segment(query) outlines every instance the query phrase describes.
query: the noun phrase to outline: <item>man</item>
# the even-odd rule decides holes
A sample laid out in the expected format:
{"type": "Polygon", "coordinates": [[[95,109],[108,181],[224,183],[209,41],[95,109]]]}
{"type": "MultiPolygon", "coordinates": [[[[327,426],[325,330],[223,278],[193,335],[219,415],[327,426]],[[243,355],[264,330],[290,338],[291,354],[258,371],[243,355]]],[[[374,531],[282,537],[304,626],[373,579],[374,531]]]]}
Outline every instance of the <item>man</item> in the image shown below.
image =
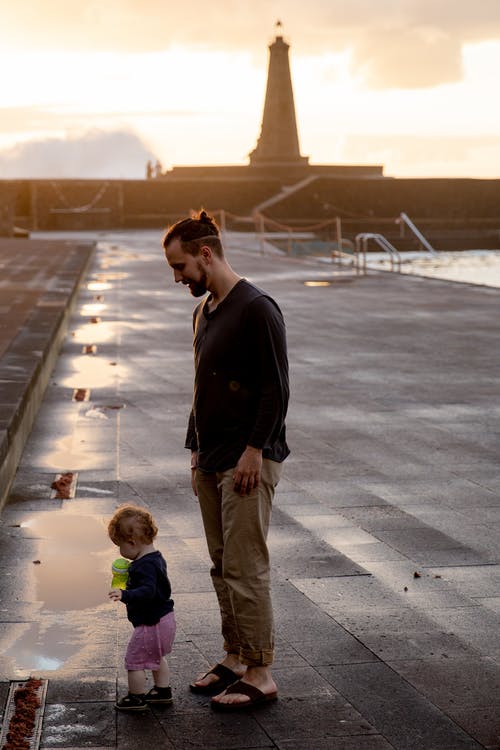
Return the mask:
{"type": "Polygon", "coordinates": [[[277,688],[270,671],[274,652],[274,631],[270,589],[270,572],[267,536],[274,490],[280,478],[282,463],[288,454],[284,424],[289,394],[285,326],[280,309],[271,297],[235,273],[225,258],[217,225],[203,210],[198,217],[179,221],[167,231],[163,243],[167,261],[173,270],[175,281],[187,285],[195,298],[210,293],[195,309],[193,317],[195,371],[194,394],[185,447],[191,450],[192,489],[198,497],[212,566],[211,575],[220,606],[225,658],[190,686],[193,692],[212,695],[211,706],[219,710],[240,710],[277,697],[277,688]]]}

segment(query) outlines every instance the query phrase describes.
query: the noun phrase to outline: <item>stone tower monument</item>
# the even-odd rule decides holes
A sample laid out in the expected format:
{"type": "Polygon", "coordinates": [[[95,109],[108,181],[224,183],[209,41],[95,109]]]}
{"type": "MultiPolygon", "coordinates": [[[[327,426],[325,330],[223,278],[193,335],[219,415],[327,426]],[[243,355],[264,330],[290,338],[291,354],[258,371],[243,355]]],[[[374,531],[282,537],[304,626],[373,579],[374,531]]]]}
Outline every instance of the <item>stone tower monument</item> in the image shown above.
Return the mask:
{"type": "MultiPolygon", "coordinates": [[[[269,48],[270,52],[267,83],[261,131],[256,147],[250,154],[250,166],[263,167],[282,166],[304,166],[308,164],[308,157],[301,156],[300,152],[293,93],[288,54],[289,46],[279,33],[269,48]]],[[[282,24],[278,21],[276,25],[278,33],[282,24]]]]}

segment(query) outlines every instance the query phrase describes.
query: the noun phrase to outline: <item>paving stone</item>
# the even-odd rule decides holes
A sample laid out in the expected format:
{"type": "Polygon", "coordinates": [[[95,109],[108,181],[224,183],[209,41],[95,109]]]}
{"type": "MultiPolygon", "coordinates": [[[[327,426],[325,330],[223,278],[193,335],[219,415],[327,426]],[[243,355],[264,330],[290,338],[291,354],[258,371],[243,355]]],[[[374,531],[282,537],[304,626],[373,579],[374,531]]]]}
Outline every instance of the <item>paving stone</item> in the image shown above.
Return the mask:
{"type": "Polygon", "coordinates": [[[294,641],[294,648],[308,663],[314,666],[337,664],[362,663],[377,660],[377,656],[357,639],[339,627],[334,630],[328,638],[312,638],[312,633],[306,633],[303,640],[299,642],[294,641]]]}
{"type": "Polygon", "coordinates": [[[383,542],[372,542],[363,544],[345,544],[339,545],[339,549],[349,558],[365,568],[372,562],[385,561],[400,561],[406,559],[404,555],[383,542]]]}
{"type": "Polygon", "coordinates": [[[62,703],[46,704],[42,728],[41,747],[47,748],[60,747],[71,747],[108,746],[111,738],[116,743],[115,712],[112,703],[91,702],[87,703],[62,703]]]}
{"type": "Polygon", "coordinates": [[[500,667],[487,657],[480,658],[472,654],[468,657],[456,657],[445,660],[391,661],[390,665],[393,669],[436,705],[447,712],[450,709],[458,707],[483,707],[494,706],[500,712],[500,667]]]}
{"type": "Polygon", "coordinates": [[[500,597],[496,597],[482,598],[479,597],[474,599],[477,603],[477,604],[487,608],[500,615],[500,597]]]}
{"type": "Polygon", "coordinates": [[[312,578],[292,579],[295,586],[313,601],[329,611],[334,612],[342,610],[347,611],[357,607],[361,604],[365,610],[371,609],[382,610],[386,608],[392,609],[401,603],[401,596],[379,582],[372,576],[368,575],[358,576],[333,577],[318,579],[312,578]]]}
{"type": "Polygon", "coordinates": [[[314,637],[320,640],[325,640],[331,637],[338,630],[339,626],[335,620],[319,608],[309,603],[298,609],[292,605],[285,609],[281,606],[274,606],[275,611],[276,633],[282,638],[288,641],[293,645],[301,643],[307,639],[310,633],[314,633],[314,637]]]}
{"type": "Polygon", "coordinates": [[[99,669],[77,670],[73,671],[67,670],[62,674],[49,677],[46,700],[48,704],[70,704],[84,702],[114,702],[116,698],[116,681],[115,670],[99,669]]]}
{"type": "Polygon", "coordinates": [[[292,667],[290,666],[285,669],[275,669],[273,664],[273,674],[278,686],[280,698],[284,700],[301,698],[308,701],[320,700],[331,695],[331,685],[322,677],[318,673],[312,666],[306,665],[299,667],[292,667]]]}
{"type": "Polygon", "coordinates": [[[437,609],[432,610],[432,619],[443,628],[459,637],[462,641],[478,651],[481,655],[486,655],[494,649],[498,632],[500,616],[496,613],[479,607],[472,608],[461,608],[441,610],[437,609]]]}
{"type": "Polygon", "coordinates": [[[344,517],[353,521],[367,531],[419,528],[430,528],[418,518],[415,518],[411,513],[390,505],[383,505],[364,508],[344,508],[341,513],[344,517]]]}
{"type": "Polygon", "coordinates": [[[117,724],[116,729],[116,745],[124,750],[151,750],[151,748],[159,746],[168,750],[173,750],[176,746],[169,741],[154,711],[149,710],[143,713],[130,715],[123,712],[119,712],[115,711],[117,724]]]}
{"type": "MultiPolygon", "coordinates": [[[[353,737],[336,737],[334,745],[335,750],[391,750],[394,746],[389,743],[382,737],[378,735],[357,735],[353,737]]],[[[280,750],[304,750],[304,743],[303,739],[291,739],[289,740],[281,740],[277,746],[280,750]]],[[[315,737],[311,742],[315,750],[332,750],[332,740],[319,737],[315,737]]]]}
{"type": "Polygon", "coordinates": [[[375,730],[368,721],[334,690],[330,688],[330,695],[325,697],[303,698],[286,698],[278,701],[276,705],[265,707],[255,714],[256,720],[265,731],[278,745],[286,739],[302,740],[304,746],[314,746],[317,740],[325,741],[328,737],[333,747],[337,737],[356,736],[375,734],[375,730]]]}
{"type": "Polygon", "coordinates": [[[451,707],[447,712],[453,720],[469,734],[475,738],[480,744],[489,750],[500,750],[500,730],[498,718],[499,712],[498,705],[469,708],[463,707],[451,707]]]}
{"type": "Polygon", "coordinates": [[[471,597],[484,597],[497,595],[500,588],[500,565],[494,565],[452,566],[441,566],[438,568],[433,568],[429,571],[435,575],[440,575],[442,579],[454,585],[459,586],[462,592],[471,597]]]}
{"type": "MultiPolygon", "coordinates": [[[[246,713],[225,715],[214,711],[207,706],[201,711],[194,712],[190,711],[177,712],[174,704],[169,711],[162,716],[156,712],[156,717],[164,733],[176,749],[185,750],[196,748],[205,748],[209,750],[229,750],[235,748],[251,748],[260,749],[273,747],[273,742],[266,731],[262,729],[254,716],[246,713]]],[[[272,707],[265,706],[260,710],[264,711],[272,707]]]]}
{"type": "Polygon", "coordinates": [[[456,724],[416,690],[383,663],[326,667],[319,670],[332,685],[363,714],[376,730],[397,748],[417,748],[424,750],[438,748],[474,748],[478,750],[481,746],[456,724]]]}
{"type": "Polygon", "coordinates": [[[277,572],[286,571],[287,577],[292,577],[299,572],[313,576],[337,576],[363,574],[364,570],[340,553],[335,553],[329,545],[315,538],[297,524],[288,524],[283,526],[274,526],[270,528],[269,537],[269,542],[272,552],[272,560],[273,566],[277,572]]]}

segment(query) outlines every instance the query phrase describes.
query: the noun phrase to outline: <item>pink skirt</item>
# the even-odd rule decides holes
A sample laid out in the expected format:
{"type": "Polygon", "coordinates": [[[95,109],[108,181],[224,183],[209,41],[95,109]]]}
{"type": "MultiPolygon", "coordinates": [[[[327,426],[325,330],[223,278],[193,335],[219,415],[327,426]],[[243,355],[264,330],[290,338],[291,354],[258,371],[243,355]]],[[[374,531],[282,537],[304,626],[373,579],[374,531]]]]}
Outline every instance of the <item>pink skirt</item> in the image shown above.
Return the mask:
{"type": "Polygon", "coordinates": [[[147,669],[156,670],[160,668],[161,658],[171,652],[176,630],[176,625],[174,612],[170,612],[162,618],[157,624],[152,626],[146,625],[137,626],[134,630],[128,645],[125,657],[125,668],[129,671],[147,669]]]}

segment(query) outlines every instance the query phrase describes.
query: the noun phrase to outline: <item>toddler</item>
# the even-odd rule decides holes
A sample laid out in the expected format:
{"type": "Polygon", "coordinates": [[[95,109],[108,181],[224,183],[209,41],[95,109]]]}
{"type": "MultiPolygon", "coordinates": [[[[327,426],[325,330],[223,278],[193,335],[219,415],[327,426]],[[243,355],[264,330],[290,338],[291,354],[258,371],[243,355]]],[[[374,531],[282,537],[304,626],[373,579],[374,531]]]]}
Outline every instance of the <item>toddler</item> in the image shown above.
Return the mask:
{"type": "Polygon", "coordinates": [[[171,590],[165,559],[153,545],[158,529],[150,513],[143,508],[125,504],[117,510],[108,525],[108,533],[112,542],[118,546],[122,556],[130,560],[126,589],[110,588],[109,598],[114,601],[122,601],[126,605],[128,618],[135,628],[128,645],[124,663],[128,673],[128,694],[114,705],[119,711],[146,711],[149,703],[172,703],[169,667],[165,656],[171,652],[176,629],[171,590]],[[155,686],[146,694],[146,670],[152,670],[155,686]]]}

